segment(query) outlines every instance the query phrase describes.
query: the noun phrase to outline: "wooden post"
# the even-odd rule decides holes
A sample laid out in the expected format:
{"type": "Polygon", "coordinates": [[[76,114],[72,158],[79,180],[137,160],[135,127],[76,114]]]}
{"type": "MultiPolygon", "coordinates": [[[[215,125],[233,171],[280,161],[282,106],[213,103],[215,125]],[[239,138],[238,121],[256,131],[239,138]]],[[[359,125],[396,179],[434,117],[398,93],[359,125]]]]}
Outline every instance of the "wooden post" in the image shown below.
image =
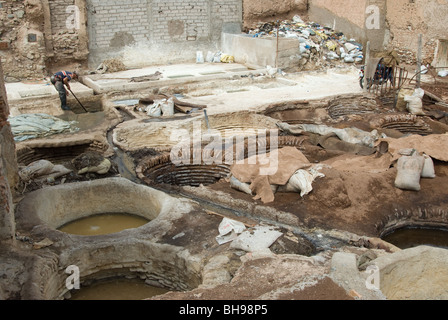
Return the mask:
{"type": "Polygon", "coordinates": [[[364,72],[364,76],[363,83],[364,91],[368,91],[367,85],[368,85],[367,75],[369,62],[370,58],[370,41],[367,41],[365,53],[365,61],[364,72]]]}
{"type": "Polygon", "coordinates": [[[418,45],[417,64],[417,74],[416,78],[417,82],[417,88],[420,88],[421,86],[421,76],[422,58],[422,49],[423,43],[422,38],[422,34],[419,34],[418,39],[418,45]]]}
{"type": "Polygon", "coordinates": [[[279,20],[277,20],[277,26],[276,43],[276,56],[275,65],[276,71],[278,71],[279,65],[278,66],[279,60],[278,62],[279,58],[279,20]]]}

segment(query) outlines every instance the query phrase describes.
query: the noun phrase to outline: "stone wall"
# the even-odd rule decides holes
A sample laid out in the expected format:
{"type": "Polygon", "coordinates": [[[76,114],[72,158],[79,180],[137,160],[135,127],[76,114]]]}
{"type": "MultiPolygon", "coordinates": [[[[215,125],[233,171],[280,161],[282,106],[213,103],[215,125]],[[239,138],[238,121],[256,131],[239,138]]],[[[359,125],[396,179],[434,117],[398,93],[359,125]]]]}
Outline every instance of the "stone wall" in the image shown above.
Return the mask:
{"type": "Polygon", "coordinates": [[[448,2],[439,0],[415,0],[411,1],[407,0],[389,0],[387,3],[387,19],[389,24],[391,35],[390,47],[397,49],[405,62],[415,64],[418,47],[418,35],[420,32],[423,36],[423,58],[425,64],[432,64],[436,56],[436,50],[441,40],[448,40],[448,32],[446,27],[448,23],[448,2]]]}
{"type": "Polygon", "coordinates": [[[73,55],[79,46],[79,39],[77,29],[78,31],[79,26],[77,26],[78,21],[75,20],[75,0],[54,0],[49,2],[51,25],[52,38],[54,54],[54,57],[58,60],[72,59],[73,55]]]}
{"type": "Polygon", "coordinates": [[[7,81],[11,81],[31,77],[45,73],[45,42],[43,34],[43,27],[39,22],[43,21],[35,11],[36,7],[39,11],[39,5],[34,6],[28,3],[32,1],[9,1],[1,1],[0,14],[0,54],[1,60],[4,66],[7,81]]]}
{"type": "Polygon", "coordinates": [[[78,66],[83,64],[87,59],[88,54],[87,47],[87,37],[85,15],[85,0],[27,0],[23,1],[5,0],[0,3],[0,55],[6,77],[6,81],[11,82],[26,79],[42,78],[51,74],[57,69],[57,65],[63,65],[75,62],[78,66]],[[80,10],[75,22],[74,5],[80,10]]]}
{"type": "Polygon", "coordinates": [[[7,120],[9,115],[9,110],[6,97],[6,93],[3,80],[3,75],[1,63],[0,64],[0,241],[10,240],[14,240],[15,232],[14,212],[12,199],[11,188],[17,185],[18,181],[16,154],[15,149],[15,145],[10,125],[7,120]]]}

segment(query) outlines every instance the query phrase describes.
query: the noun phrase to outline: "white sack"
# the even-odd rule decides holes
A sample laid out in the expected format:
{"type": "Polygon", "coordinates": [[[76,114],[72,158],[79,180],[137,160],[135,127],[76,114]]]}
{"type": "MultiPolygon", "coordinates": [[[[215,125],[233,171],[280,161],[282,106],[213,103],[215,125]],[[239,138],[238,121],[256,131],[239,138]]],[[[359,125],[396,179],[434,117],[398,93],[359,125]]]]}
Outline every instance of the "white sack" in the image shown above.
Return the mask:
{"type": "Polygon", "coordinates": [[[164,117],[165,116],[173,116],[174,114],[174,102],[173,98],[170,98],[170,99],[162,101],[161,105],[161,111],[164,117]]]}
{"type": "Polygon", "coordinates": [[[236,178],[232,175],[231,174],[230,181],[230,185],[233,189],[241,191],[246,193],[250,195],[253,195],[251,188],[250,190],[250,185],[247,183],[243,183],[236,178]]]}
{"type": "Polygon", "coordinates": [[[425,154],[423,155],[424,159],[424,164],[421,175],[422,178],[434,178],[436,177],[434,165],[433,161],[431,157],[425,154]]]}
{"type": "Polygon", "coordinates": [[[398,170],[395,182],[395,186],[400,189],[406,190],[419,191],[420,189],[420,180],[424,164],[424,157],[420,156],[417,153],[411,156],[403,156],[398,159],[397,168],[398,170]]]}

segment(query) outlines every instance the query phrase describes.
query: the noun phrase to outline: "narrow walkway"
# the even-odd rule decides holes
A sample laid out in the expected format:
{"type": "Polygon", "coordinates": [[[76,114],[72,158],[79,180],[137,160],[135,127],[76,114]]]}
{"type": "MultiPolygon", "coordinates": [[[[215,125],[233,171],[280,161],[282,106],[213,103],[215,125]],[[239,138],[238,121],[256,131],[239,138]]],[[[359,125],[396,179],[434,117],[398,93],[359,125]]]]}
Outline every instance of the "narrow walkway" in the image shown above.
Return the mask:
{"type": "MultiPolygon", "coordinates": [[[[246,110],[253,111],[260,111],[271,104],[292,101],[308,100],[340,95],[358,93],[363,92],[358,83],[358,70],[353,65],[346,68],[341,68],[318,72],[308,72],[280,75],[272,79],[273,87],[256,90],[246,88],[244,83],[240,90],[192,98],[186,98],[187,102],[207,105],[208,114],[213,114],[246,110]]],[[[244,65],[233,63],[208,63],[200,64],[193,63],[163,66],[157,66],[112,73],[88,75],[83,77],[83,84],[75,81],[71,85],[73,91],[77,97],[86,97],[109,92],[129,92],[167,86],[183,85],[194,83],[203,83],[204,87],[213,86],[212,81],[230,81],[248,76],[257,76],[268,73],[266,69],[250,69],[244,65]],[[160,79],[152,81],[135,82],[134,78],[153,75],[160,71],[160,79]]],[[[58,98],[58,93],[48,80],[39,81],[25,81],[18,83],[7,83],[6,88],[8,100],[11,105],[29,102],[37,99],[58,98]]],[[[249,87],[249,80],[246,87],[249,87]]]]}

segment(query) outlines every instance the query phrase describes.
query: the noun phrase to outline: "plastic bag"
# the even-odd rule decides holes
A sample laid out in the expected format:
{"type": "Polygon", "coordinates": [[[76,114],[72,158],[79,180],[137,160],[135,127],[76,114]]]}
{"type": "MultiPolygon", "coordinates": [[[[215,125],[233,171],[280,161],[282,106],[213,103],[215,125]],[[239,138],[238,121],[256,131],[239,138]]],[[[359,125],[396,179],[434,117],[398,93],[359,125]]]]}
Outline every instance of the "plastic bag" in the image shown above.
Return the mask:
{"type": "Polygon", "coordinates": [[[238,234],[242,233],[246,228],[244,224],[241,222],[227,218],[224,218],[220,224],[218,230],[219,230],[219,234],[222,236],[226,235],[233,231],[234,232],[238,234]]]}
{"type": "Polygon", "coordinates": [[[298,15],[295,15],[293,18],[293,22],[297,24],[297,23],[302,24],[304,24],[304,22],[302,18],[298,15]]]}
{"type": "Polygon", "coordinates": [[[234,57],[230,55],[226,54],[222,54],[224,55],[221,55],[221,62],[224,63],[234,63],[235,61],[234,62],[234,57]]]}
{"type": "Polygon", "coordinates": [[[348,63],[352,63],[356,61],[355,60],[352,56],[349,55],[345,56],[344,61],[344,62],[348,63]]]}
{"type": "Polygon", "coordinates": [[[421,187],[420,186],[420,180],[425,160],[424,161],[424,157],[420,156],[416,151],[412,156],[403,156],[398,159],[397,170],[398,170],[395,182],[395,186],[400,189],[406,190],[419,191],[421,187]]]}
{"type": "Polygon", "coordinates": [[[206,62],[210,63],[213,62],[214,56],[214,54],[210,51],[209,50],[206,56],[206,62]]]}
{"type": "Polygon", "coordinates": [[[329,60],[330,59],[331,60],[338,59],[340,58],[338,54],[336,52],[330,51],[332,52],[329,52],[327,56],[329,60]]]}
{"type": "Polygon", "coordinates": [[[414,90],[413,96],[418,97],[422,99],[423,99],[424,95],[425,95],[425,91],[423,89],[419,88],[418,88],[414,90]]]}
{"type": "Polygon", "coordinates": [[[203,52],[201,51],[197,51],[196,56],[196,63],[204,63],[204,59],[203,52]]]}
{"type": "Polygon", "coordinates": [[[327,48],[331,51],[335,51],[337,48],[338,47],[336,42],[335,42],[331,40],[330,40],[325,43],[325,44],[327,48]]]}
{"type": "Polygon", "coordinates": [[[155,117],[159,117],[162,115],[161,102],[160,100],[156,100],[158,101],[154,101],[154,104],[148,106],[145,110],[148,116],[155,117]]]}
{"type": "Polygon", "coordinates": [[[279,192],[300,192],[301,198],[308,194],[313,190],[312,184],[317,178],[321,178],[326,176],[318,171],[322,168],[320,166],[318,167],[312,168],[308,170],[301,169],[295,172],[293,176],[292,175],[288,182],[285,186],[280,186],[278,189],[279,192]]]}
{"type": "Polygon", "coordinates": [[[111,160],[105,159],[97,166],[85,167],[78,171],[79,176],[80,175],[88,173],[96,173],[102,175],[107,174],[109,171],[112,165],[110,161],[111,160]]]}
{"type": "Polygon", "coordinates": [[[270,77],[275,77],[275,75],[276,75],[278,71],[277,68],[272,67],[268,65],[266,68],[267,72],[270,77]]]}
{"type": "Polygon", "coordinates": [[[216,54],[215,52],[213,59],[213,63],[219,63],[221,62],[221,58],[222,54],[221,52],[217,52],[216,54]]]}
{"type": "Polygon", "coordinates": [[[313,176],[308,172],[304,170],[298,170],[290,179],[288,183],[288,185],[293,187],[295,189],[300,192],[301,197],[309,193],[313,190],[312,184],[314,180],[313,176]]]}

